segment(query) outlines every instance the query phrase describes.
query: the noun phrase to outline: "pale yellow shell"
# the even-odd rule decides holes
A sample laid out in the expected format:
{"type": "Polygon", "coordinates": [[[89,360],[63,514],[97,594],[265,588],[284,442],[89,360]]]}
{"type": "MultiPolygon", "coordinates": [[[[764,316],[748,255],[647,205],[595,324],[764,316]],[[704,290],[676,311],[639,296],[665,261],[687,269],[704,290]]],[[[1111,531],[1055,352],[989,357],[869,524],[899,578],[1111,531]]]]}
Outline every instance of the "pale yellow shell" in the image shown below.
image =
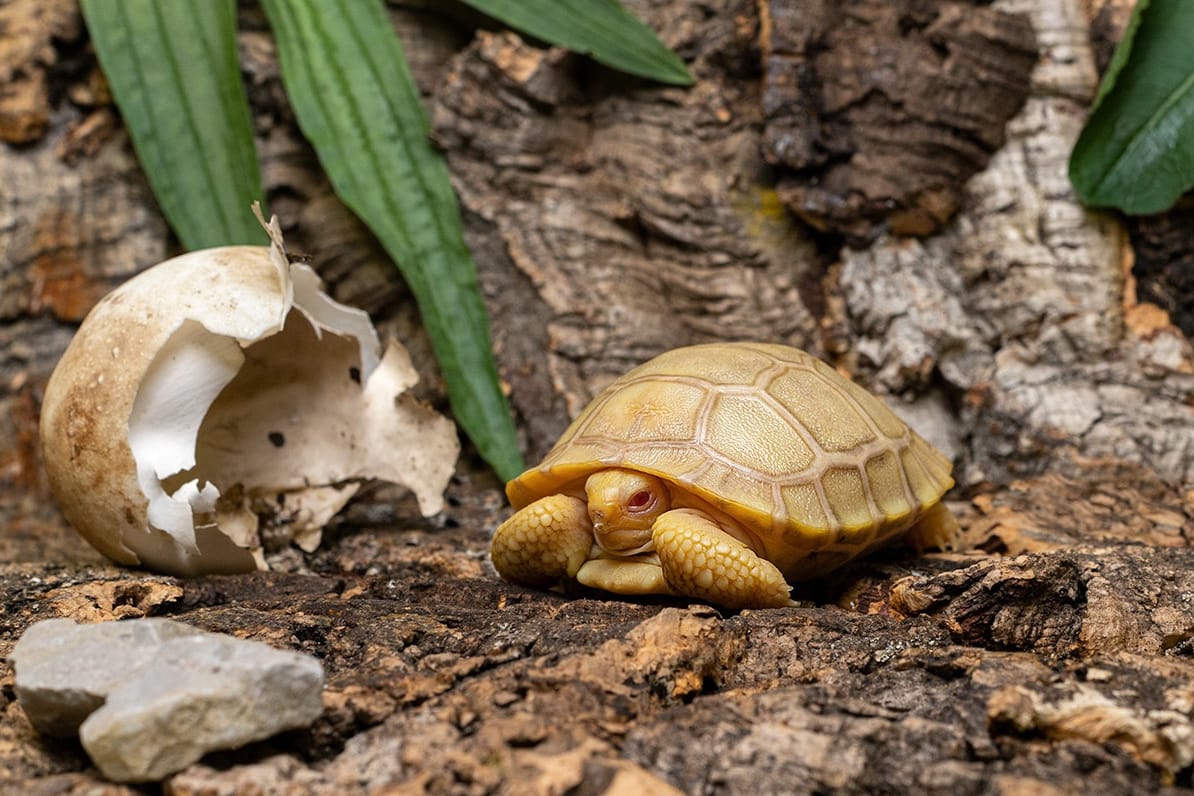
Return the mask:
{"type": "Polygon", "coordinates": [[[574,421],[542,463],[509,482],[506,493],[516,509],[546,495],[576,490],[586,477],[601,468],[622,467],[657,475],[735,518],[761,540],[764,555],[792,578],[813,576],[884,543],[909,527],[953,485],[950,461],[899,419],[878,399],[817,358],[788,346],[753,343],[719,343],[678,348],[652,359],[609,385],[574,421]]]}

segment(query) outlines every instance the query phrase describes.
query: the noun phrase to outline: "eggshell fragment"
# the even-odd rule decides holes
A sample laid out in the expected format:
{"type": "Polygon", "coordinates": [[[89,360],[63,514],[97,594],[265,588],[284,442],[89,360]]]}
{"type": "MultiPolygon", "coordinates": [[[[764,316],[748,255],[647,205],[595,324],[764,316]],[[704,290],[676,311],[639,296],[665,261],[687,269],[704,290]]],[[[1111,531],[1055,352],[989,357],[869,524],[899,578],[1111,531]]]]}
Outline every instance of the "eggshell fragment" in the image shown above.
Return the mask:
{"type": "Polygon", "coordinates": [[[189,253],[149,268],[102,299],[84,321],[47,384],[40,425],[43,458],[54,493],[66,518],[91,544],[116,562],[182,575],[264,569],[261,535],[265,527],[310,550],[317,546],[322,527],[369,478],[391,481],[411,488],[424,515],[436,514],[460,449],[453,423],[407,394],[418,378],[403,347],[391,342],[383,352],[367,313],[337,303],[321,291],[318,276],[307,266],[286,260],[276,222],[272,223],[272,247],[231,246],[189,253]]]}

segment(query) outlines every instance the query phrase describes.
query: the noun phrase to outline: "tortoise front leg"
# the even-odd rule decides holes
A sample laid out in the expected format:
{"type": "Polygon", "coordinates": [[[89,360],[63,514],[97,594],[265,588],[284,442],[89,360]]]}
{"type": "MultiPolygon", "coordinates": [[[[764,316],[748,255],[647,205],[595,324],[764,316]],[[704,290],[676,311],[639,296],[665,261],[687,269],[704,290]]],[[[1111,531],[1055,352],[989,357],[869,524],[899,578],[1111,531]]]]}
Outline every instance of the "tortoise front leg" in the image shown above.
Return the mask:
{"type": "Polygon", "coordinates": [[[675,593],[703,600],[728,608],[745,608],[782,607],[791,604],[789,593],[790,588],[780,571],[770,562],[760,557],[740,541],[724,531],[706,513],[693,509],[677,509],[662,514],[653,525],[653,542],[665,580],[675,593]]]}
{"type": "Polygon", "coordinates": [[[534,502],[518,511],[496,529],[491,543],[490,556],[497,571],[506,580],[528,586],[548,586],[574,576],[588,558],[593,544],[593,529],[585,501],[566,495],[550,495],[534,502]]]}

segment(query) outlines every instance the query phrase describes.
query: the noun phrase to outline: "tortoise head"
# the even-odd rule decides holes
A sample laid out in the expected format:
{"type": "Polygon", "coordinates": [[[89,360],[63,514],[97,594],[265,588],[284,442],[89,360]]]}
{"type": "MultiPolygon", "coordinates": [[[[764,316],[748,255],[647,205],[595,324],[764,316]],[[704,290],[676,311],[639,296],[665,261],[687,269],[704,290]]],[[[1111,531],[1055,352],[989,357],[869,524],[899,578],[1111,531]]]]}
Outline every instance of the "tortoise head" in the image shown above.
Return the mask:
{"type": "Polygon", "coordinates": [[[589,515],[592,522],[597,543],[607,553],[619,556],[629,556],[650,550],[652,542],[652,527],[657,517],[670,508],[669,490],[661,479],[642,473],[624,469],[612,468],[596,472],[587,479],[585,485],[589,515]]]}

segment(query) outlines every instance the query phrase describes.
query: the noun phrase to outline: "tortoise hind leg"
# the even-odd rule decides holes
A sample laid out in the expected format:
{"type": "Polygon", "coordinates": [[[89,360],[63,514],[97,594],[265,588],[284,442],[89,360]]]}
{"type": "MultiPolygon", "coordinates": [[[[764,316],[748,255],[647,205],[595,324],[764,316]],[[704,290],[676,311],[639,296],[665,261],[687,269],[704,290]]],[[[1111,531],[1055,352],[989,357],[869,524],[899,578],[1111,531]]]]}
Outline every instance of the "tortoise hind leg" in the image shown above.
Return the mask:
{"type": "Polygon", "coordinates": [[[760,557],[740,541],[724,531],[704,513],[693,509],[677,509],[662,514],[653,525],[653,541],[664,577],[674,593],[707,601],[727,608],[768,607],[782,607],[790,604],[788,584],[778,569],[770,562],[760,557]]]}
{"type": "Polygon", "coordinates": [[[943,503],[939,502],[929,508],[923,516],[910,528],[904,534],[904,542],[919,552],[928,549],[953,550],[958,540],[960,529],[959,523],[951,511],[943,503]]]}
{"type": "Polygon", "coordinates": [[[593,531],[586,503],[578,498],[565,495],[551,495],[540,499],[519,510],[496,529],[491,544],[490,553],[493,564],[502,577],[512,582],[530,586],[551,586],[566,577],[573,578],[589,556],[593,543],[593,531]]]}

